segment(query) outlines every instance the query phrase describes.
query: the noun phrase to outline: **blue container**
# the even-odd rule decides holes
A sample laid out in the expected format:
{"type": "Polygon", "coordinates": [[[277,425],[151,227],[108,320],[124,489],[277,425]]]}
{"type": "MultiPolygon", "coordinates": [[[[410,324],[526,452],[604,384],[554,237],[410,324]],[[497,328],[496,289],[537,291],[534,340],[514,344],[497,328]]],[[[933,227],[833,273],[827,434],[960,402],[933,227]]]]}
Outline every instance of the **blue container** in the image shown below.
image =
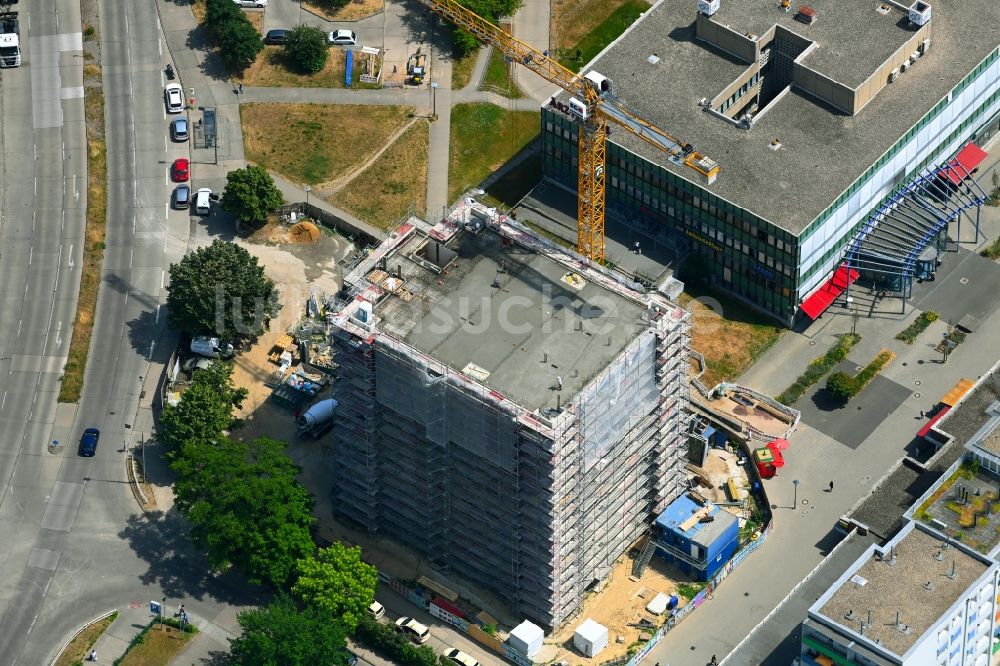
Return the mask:
{"type": "Polygon", "coordinates": [[[345,81],[345,86],[350,87],[352,83],[353,54],[354,51],[348,50],[346,54],[345,81]]]}

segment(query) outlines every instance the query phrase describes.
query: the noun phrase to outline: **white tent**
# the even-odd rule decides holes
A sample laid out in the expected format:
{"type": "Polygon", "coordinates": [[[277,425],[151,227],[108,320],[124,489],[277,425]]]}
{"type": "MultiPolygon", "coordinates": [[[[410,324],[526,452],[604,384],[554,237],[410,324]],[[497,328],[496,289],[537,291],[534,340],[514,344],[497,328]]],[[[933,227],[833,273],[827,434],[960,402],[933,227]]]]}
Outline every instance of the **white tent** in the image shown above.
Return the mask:
{"type": "Polygon", "coordinates": [[[591,657],[595,656],[603,650],[608,644],[608,629],[602,625],[589,618],[579,626],[574,634],[573,641],[574,647],[587,657],[591,657]]]}

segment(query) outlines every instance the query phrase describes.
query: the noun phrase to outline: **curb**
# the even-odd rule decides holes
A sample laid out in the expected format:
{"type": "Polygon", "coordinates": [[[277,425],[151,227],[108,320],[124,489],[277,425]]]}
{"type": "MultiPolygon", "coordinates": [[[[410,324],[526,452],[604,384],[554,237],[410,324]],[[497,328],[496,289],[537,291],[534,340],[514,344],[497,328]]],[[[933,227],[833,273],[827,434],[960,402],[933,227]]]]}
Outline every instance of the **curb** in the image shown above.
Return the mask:
{"type": "Polygon", "coordinates": [[[128,480],[134,496],[141,509],[144,513],[149,502],[138,481],[135,467],[137,463],[135,457],[131,454],[126,457],[126,464],[128,480]]]}
{"type": "Polygon", "coordinates": [[[70,643],[84,631],[92,625],[108,617],[119,610],[114,608],[91,620],[78,628],[62,645],[54,657],[49,662],[49,666],[52,666],[55,662],[59,660],[70,643]]]}

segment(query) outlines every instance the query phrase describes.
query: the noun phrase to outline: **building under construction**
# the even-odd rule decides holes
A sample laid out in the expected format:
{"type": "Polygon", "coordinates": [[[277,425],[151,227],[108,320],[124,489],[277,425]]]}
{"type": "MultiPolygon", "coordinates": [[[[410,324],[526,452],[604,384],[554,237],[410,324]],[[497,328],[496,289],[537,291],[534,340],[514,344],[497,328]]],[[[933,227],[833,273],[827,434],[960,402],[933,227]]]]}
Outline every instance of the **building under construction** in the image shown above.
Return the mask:
{"type": "Polygon", "coordinates": [[[459,575],[498,594],[517,613],[549,627],[560,625],[579,605],[585,592],[607,576],[615,560],[643,534],[653,519],[679,492],[682,478],[690,315],[658,292],[645,293],[596,269],[469,199],[433,228],[412,217],[345,278],[344,293],[331,327],[341,374],[335,387],[339,417],[328,454],[335,472],[334,505],[341,514],[369,530],[405,542],[442,570],[459,575]]]}

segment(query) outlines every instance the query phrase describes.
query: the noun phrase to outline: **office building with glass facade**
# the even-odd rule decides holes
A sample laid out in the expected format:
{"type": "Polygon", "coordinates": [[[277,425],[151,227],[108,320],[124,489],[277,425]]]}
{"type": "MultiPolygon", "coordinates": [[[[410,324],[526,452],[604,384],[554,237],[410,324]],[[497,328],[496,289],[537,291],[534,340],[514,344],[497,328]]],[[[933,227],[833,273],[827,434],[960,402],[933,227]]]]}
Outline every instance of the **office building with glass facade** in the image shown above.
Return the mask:
{"type": "MultiPolygon", "coordinates": [[[[824,285],[843,261],[848,246],[872,215],[922,173],[946,164],[970,141],[984,142],[997,128],[1000,110],[1000,4],[992,0],[917,0],[909,10],[896,2],[881,4],[863,0],[812,0],[810,9],[754,0],[705,0],[700,3],[661,0],[586,68],[612,79],[612,95],[634,112],[720,165],[719,176],[710,184],[679,155],[668,155],[612,123],[606,152],[607,216],[626,225],[648,243],[679,246],[714,285],[734,293],[790,326],[805,299],[824,285]]],[[[544,104],[541,121],[544,176],[576,189],[579,120],[568,107],[569,94],[561,93],[544,104]]]]}

